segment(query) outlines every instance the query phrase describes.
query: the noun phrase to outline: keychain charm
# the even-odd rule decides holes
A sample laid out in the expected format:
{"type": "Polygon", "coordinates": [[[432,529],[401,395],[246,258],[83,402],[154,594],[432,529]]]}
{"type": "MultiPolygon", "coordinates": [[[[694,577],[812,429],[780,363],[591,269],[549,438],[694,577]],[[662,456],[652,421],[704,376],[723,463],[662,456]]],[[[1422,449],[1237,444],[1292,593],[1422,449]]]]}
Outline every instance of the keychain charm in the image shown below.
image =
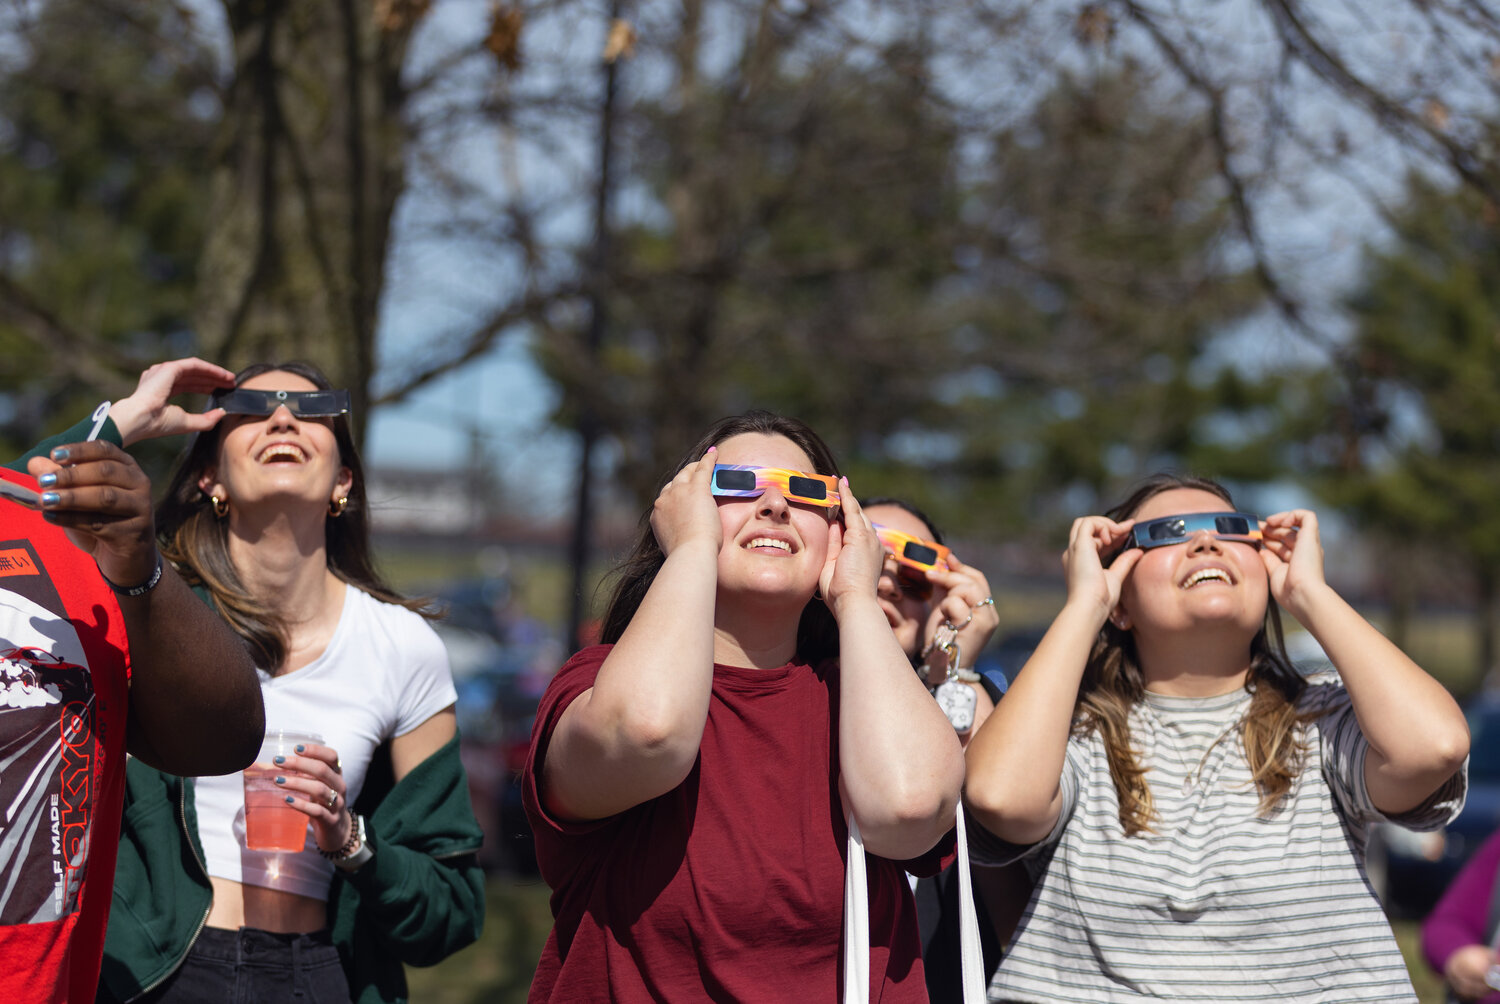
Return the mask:
{"type": "Polygon", "coordinates": [[[936,688],[934,695],[940,707],[958,733],[967,733],[973,726],[977,701],[977,695],[972,687],[959,681],[955,676],[946,680],[936,688]]]}
{"type": "Polygon", "coordinates": [[[958,733],[968,733],[973,726],[977,701],[977,695],[973,688],[962,682],[957,674],[960,660],[960,651],[956,638],[941,646],[948,657],[946,679],[932,691],[940,708],[958,733]]]}

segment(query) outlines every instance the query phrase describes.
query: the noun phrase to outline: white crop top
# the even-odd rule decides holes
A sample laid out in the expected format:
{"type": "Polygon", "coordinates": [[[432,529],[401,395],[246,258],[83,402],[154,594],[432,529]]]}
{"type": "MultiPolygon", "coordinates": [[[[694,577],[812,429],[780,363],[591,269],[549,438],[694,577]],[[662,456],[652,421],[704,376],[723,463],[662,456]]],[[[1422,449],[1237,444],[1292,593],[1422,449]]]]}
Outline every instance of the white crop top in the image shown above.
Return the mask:
{"type": "MultiPolygon", "coordinates": [[[[356,587],[349,586],[335,633],[324,652],[307,666],[275,678],[260,670],[267,728],[306,731],[323,736],[326,744],[338,752],[351,803],[358,798],[375,748],[386,739],[405,734],[455,702],[456,696],[445,647],[423,617],[405,608],[378,600],[356,587]]],[[[210,876],[326,900],[334,866],[319,855],[310,828],[303,852],[254,851],[245,847],[244,806],[242,774],[195,778],[195,801],[199,833],[210,876]]]]}

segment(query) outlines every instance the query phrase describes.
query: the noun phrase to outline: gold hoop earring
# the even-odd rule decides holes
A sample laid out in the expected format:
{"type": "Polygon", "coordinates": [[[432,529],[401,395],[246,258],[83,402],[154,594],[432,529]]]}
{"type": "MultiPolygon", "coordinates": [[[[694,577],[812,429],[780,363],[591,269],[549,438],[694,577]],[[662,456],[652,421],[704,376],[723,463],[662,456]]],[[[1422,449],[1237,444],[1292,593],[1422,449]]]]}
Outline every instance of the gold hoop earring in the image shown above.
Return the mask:
{"type": "Polygon", "coordinates": [[[346,508],[349,500],[347,496],[342,496],[335,500],[331,500],[329,504],[329,514],[331,518],[336,518],[342,515],[346,508]]]}
{"type": "Polygon", "coordinates": [[[228,515],[230,506],[227,498],[223,499],[216,495],[211,495],[211,505],[214,513],[217,518],[222,519],[228,515]]]}

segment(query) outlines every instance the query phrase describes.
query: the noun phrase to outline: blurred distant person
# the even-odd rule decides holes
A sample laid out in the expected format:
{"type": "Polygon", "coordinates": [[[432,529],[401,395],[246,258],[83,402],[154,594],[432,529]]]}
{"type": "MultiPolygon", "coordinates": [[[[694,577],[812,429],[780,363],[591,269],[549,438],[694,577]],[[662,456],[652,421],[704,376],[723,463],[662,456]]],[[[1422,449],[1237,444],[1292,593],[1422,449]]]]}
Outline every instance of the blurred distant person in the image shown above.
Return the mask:
{"type": "Polygon", "coordinates": [[[955,814],[964,765],[954,730],[919,683],[876,600],[883,548],[821,439],[801,422],[760,411],[717,422],[687,454],[659,494],[618,582],[603,625],[603,644],[580,651],[560,670],[541,701],[524,782],[541,873],[551,887],[554,923],[530,990],[534,1001],[829,1001],[839,997],[841,966],[868,966],[870,999],[888,1003],[927,1000],[907,870],[933,873],[955,814]],[[864,837],[869,889],[868,959],[841,960],[846,852],[850,817],[864,837]]]}
{"type": "Polygon", "coordinates": [[[1164,474],[1148,479],[1108,514],[1075,519],[1065,555],[1067,603],[968,749],[967,805],[978,822],[971,843],[977,859],[1030,861],[1037,888],[989,991],[999,1000],[1349,1001],[1414,999],[1406,965],[1362,869],[1365,828],[1382,819],[1425,830],[1445,825],[1463,806],[1469,738],[1464,716],[1447,691],[1370,625],[1326,583],[1317,515],[1302,508],[1260,518],[1236,510],[1226,489],[1209,480],[1164,474]],[[1289,610],[1323,648],[1336,670],[1303,678],[1281,646],[1278,606],[1289,610]]]}
{"type": "MultiPolygon", "coordinates": [[[[42,444],[28,457],[0,471],[0,576],[0,804],[4,811],[0,834],[0,1000],[19,1002],[93,1002],[114,875],[127,754],[166,771],[203,774],[237,771],[252,760],[263,730],[262,708],[251,662],[233,634],[197,600],[155,546],[149,479],[119,444],[145,417],[120,401],[111,420],[100,415],[42,444]],[[17,502],[31,499],[39,512],[17,502]]],[[[179,390],[206,389],[231,375],[203,363],[209,384],[200,388],[188,374],[179,390]]]]}
{"type": "Polygon", "coordinates": [[[269,728],[321,735],[274,760],[285,802],[312,825],[300,852],[253,850],[247,846],[243,778],[176,777],[131,763],[125,825],[130,853],[121,853],[101,987],[102,999],[172,1002],[218,1000],[400,1000],[406,996],[403,963],[430,965],[477,938],[483,918],[483,882],[474,854],[481,843],[459,757],[454,714],[455,691],[445,650],[414,602],[395,593],[373,569],[362,468],[349,427],[349,397],[308,364],[249,366],[212,397],[213,428],[199,432],[175,470],[157,515],[163,550],[241,638],[258,668],[269,728]]]}
{"type": "Polygon", "coordinates": [[[1500,871],[1500,830],[1488,838],[1461,869],[1423,924],[1421,934],[1423,954],[1429,965],[1445,980],[1451,999],[1486,1004],[1500,1004],[1500,954],[1495,950],[1500,934],[1500,886],[1495,882],[1500,871]]]}

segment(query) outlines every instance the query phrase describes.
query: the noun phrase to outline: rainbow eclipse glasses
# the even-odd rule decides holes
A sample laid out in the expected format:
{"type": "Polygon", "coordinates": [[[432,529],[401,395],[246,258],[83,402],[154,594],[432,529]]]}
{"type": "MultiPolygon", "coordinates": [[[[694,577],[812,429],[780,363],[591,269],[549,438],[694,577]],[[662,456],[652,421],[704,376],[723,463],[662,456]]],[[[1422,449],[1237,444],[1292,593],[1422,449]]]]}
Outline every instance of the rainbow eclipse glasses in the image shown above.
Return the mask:
{"type": "Polygon", "coordinates": [[[223,408],[228,415],[269,416],[284,404],[293,416],[300,418],[329,418],[348,414],[350,410],[350,392],[342,389],[298,391],[235,388],[216,391],[210,397],[209,408],[223,408]]]}
{"type": "Polygon", "coordinates": [[[837,479],[831,476],[794,471],[789,469],[740,465],[715,465],[711,485],[712,495],[732,498],[759,497],[767,489],[773,487],[788,501],[808,504],[825,508],[837,508],[841,501],[837,486],[837,479]]]}
{"type": "Polygon", "coordinates": [[[1262,540],[1259,518],[1253,514],[1233,512],[1173,515],[1136,523],[1120,548],[1120,552],[1133,548],[1149,549],[1186,542],[1193,534],[1206,530],[1217,539],[1246,543],[1259,547],[1262,540]]]}

